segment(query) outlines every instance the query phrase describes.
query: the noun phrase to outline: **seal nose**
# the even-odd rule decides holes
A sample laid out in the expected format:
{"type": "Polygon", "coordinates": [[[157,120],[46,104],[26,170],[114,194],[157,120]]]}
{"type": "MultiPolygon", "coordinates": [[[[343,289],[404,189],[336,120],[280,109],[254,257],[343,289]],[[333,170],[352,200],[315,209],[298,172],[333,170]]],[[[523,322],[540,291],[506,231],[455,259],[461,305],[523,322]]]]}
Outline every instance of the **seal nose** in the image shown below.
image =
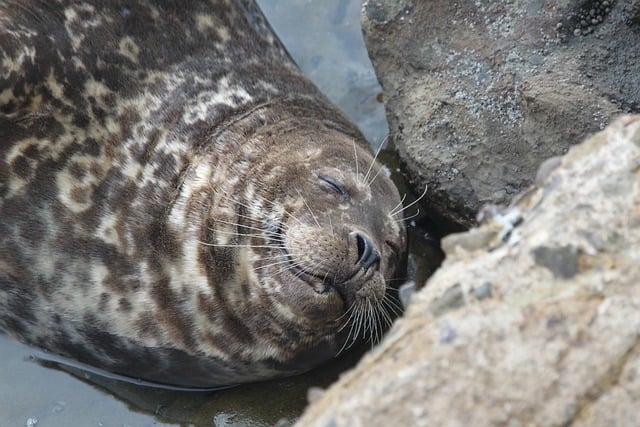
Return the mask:
{"type": "Polygon", "coordinates": [[[379,253],[375,249],[372,243],[368,237],[362,233],[359,232],[355,232],[358,254],[358,262],[366,270],[370,268],[374,264],[380,261],[380,257],[379,253]]]}

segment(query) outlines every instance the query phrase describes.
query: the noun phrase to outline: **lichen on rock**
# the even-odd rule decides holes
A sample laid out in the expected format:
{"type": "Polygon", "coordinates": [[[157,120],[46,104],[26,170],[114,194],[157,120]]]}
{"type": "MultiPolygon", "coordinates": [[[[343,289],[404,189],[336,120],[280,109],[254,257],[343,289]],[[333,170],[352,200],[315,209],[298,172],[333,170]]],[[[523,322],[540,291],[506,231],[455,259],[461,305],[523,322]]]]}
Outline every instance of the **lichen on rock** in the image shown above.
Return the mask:
{"type": "Polygon", "coordinates": [[[640,11],[640,1],[583,1],[575,0],[525,1],[461,1],[369,0],[364,2],[362,21],[367,48],[383,88],[391,136],[415,188],[429,186],[428,205],[435,212],[459,224],[471,226],[476,212],[485,203],[505,204],[533,183],[537,166],[547,158],[564,154],[571,145],[600,130],[616,115],[640,110],[640,11]]]}

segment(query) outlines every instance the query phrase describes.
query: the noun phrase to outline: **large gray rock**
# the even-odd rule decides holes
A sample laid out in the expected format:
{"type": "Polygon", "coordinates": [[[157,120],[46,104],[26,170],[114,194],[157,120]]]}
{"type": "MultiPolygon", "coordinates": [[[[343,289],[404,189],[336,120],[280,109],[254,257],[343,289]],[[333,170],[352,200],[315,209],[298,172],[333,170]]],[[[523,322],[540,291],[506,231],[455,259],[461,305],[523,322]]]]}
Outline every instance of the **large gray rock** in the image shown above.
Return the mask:
{"type": "Polygon", "coordinates": [[[429,183],[428,201],[432,209],[463,225],[471,225],[475,212],[484,202],[504,203],[531,184],[538,165],[546,158],[565,153],[570,145],[603,128],[613,114],[640,110],[640,0],[619,1],[605,0],[454,1],[444,0],[369,0],[364,3],[362,18],[366,44],[384,90],[391,134],[418,192],[429,183]]]}
{"type": "Polygon", "coordinates": [[[529,189],[507,210],[484,209],[485,224],[469,232],[446,237],[442,245],[448,256],[441,268],[413,298],[405,316],[397,322],[381,345],[344,376],[307,409],[298,426],[481,426],[640,425],[640,179],[640,116],[625,116],[560,158],[546,163],[536,179],[537,186],[529,189]]]}

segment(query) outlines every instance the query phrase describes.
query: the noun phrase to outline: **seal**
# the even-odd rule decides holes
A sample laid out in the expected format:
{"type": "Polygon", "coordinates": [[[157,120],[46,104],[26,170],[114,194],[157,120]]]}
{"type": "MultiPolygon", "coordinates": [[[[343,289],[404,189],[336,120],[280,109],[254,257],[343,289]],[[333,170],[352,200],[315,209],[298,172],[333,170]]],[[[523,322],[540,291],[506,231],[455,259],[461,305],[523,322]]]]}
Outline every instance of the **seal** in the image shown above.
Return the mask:
{"type": "Polygon", "coordinates": [[[387,286],[403,257],[406,239],[399,194],[356,127],[301,74],[254,3],[246,0],[138,1],[0,0],[1,61],[0,78],[0,330],[27,344],[95,368],[156,383],[189,387],[217,387],[296,374],[325,362],[360,338],[376,338],[393,310],[387,286]]]}

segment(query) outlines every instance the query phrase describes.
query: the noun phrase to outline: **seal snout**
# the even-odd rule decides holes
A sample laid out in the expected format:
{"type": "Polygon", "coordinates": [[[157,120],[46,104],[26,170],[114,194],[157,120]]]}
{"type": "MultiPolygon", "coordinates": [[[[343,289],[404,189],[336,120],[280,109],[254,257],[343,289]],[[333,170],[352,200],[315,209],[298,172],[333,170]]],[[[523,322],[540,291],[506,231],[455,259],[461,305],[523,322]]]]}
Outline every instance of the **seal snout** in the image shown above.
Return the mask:
{"type": "Polygon", "coordinates": [[[362,269],[367,270],[375,264],[380,262],[380,255],[367,235],[361,232],[356,232],[352,233],[355,237],[357,247],[358,259],[356,263],[361,265],[362,269]]]}

